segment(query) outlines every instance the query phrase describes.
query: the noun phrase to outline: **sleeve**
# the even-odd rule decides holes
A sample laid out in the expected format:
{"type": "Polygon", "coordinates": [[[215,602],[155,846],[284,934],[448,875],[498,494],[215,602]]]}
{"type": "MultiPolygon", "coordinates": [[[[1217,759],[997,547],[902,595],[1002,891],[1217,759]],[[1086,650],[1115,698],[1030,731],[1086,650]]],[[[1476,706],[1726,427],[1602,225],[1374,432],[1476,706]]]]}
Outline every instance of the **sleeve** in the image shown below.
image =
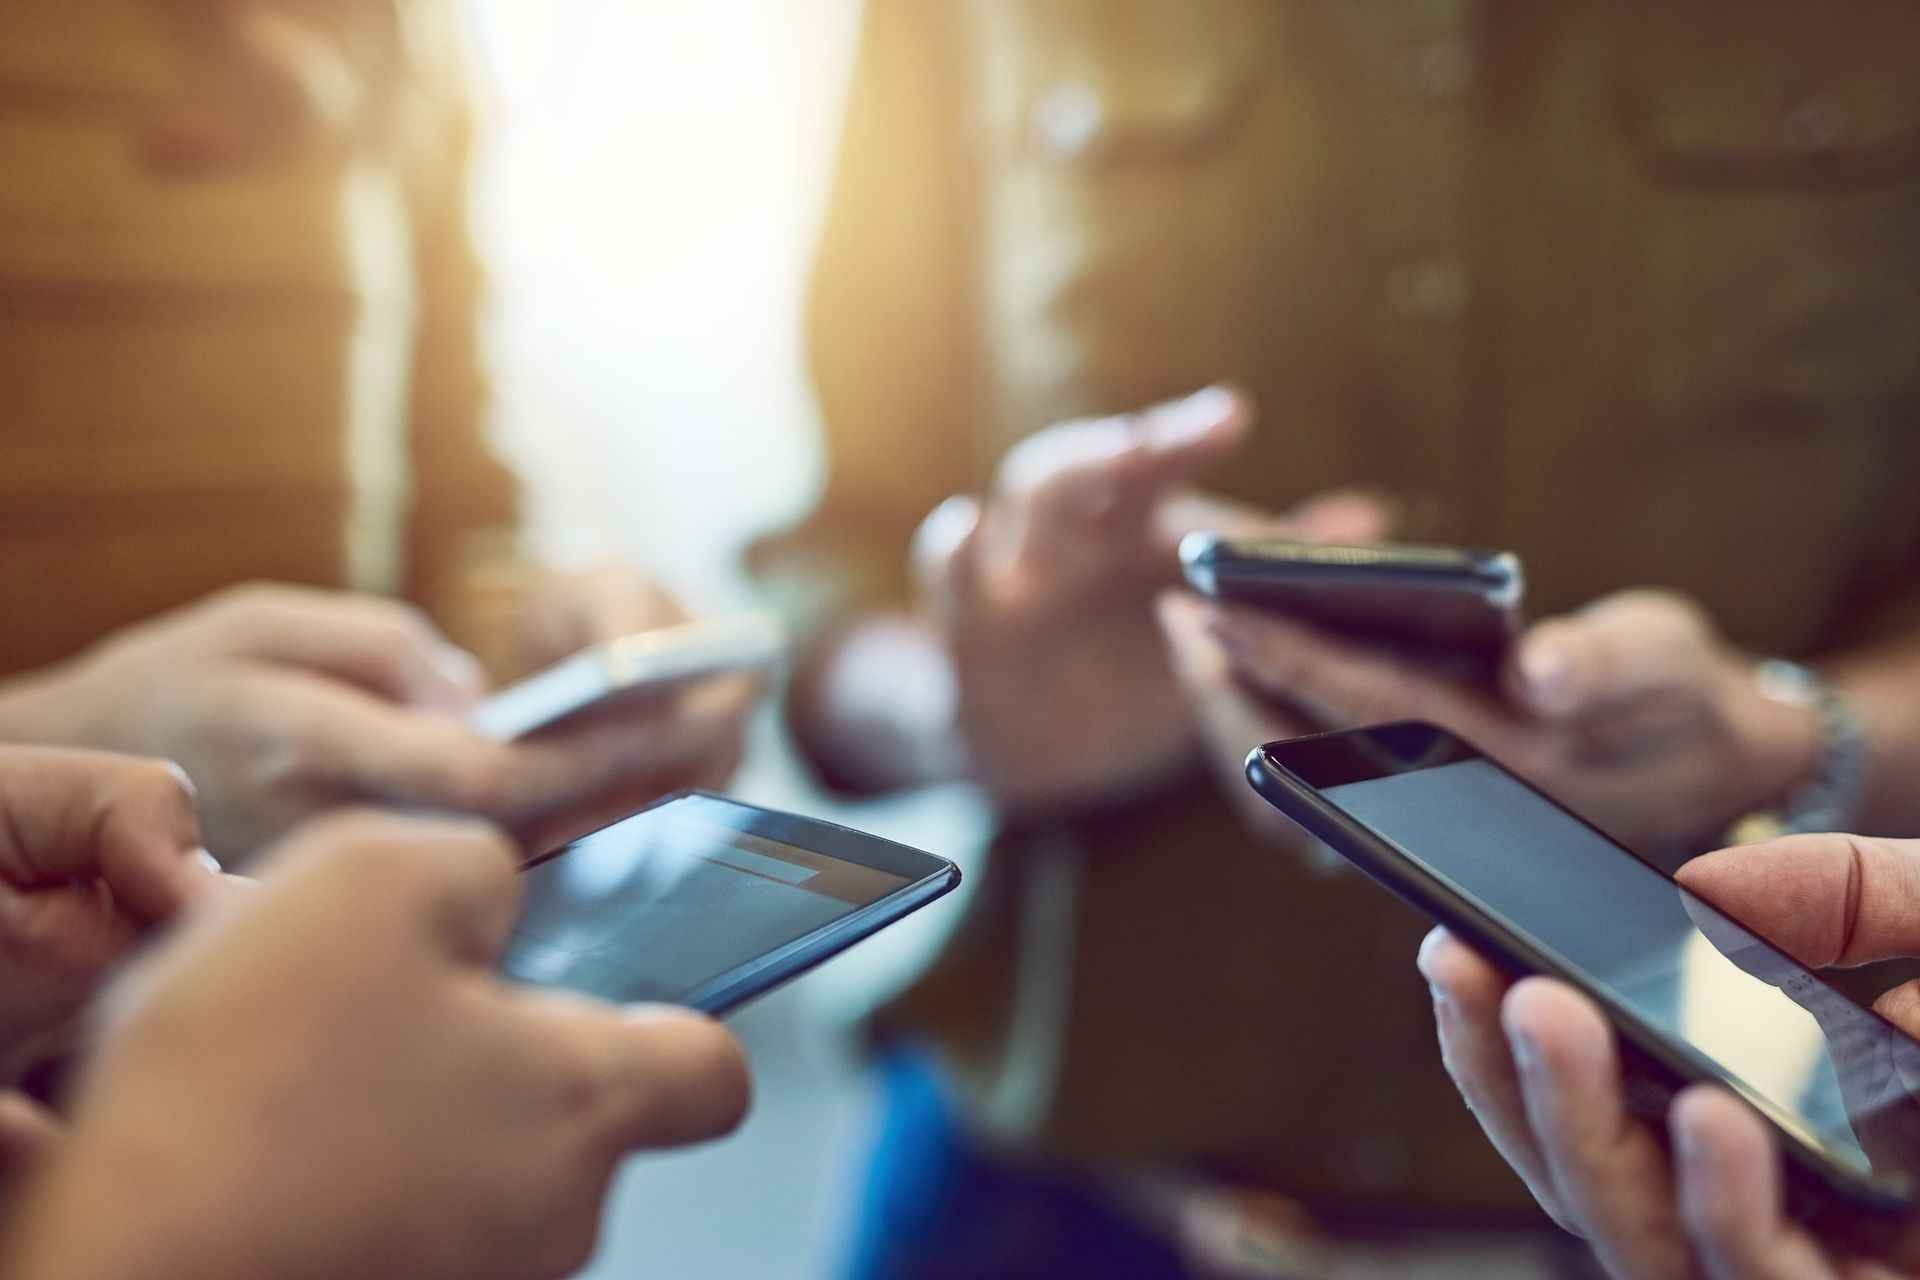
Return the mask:
{"type": "Polygon", "coordinates": [[[909,542],[918,522],[940,501],[977,480],[971,396],[973,208],[963,136],[964,103],[952,5],[942,0],[869,0],[863,21],[838,157],[807,304],[808,354],[822,414],[827,478],[819,504],[798,527],[759,541],[748,554],[752,569],[791,615],[801,636],[816,635],[853,612],[903,595],[909,542]]]}
{"type": "Polygon", "coordinates": [[[475,134],[475,110],[460,20],[450,4],[416,5],[407,39],[418,70],[406,104],[410,109],[401,142],[412,197],[419,312],[414,344],[409,450],[413,496],[407,534],[406,594],[419,601],[442,595],[473,566],[511,553],[519,520],[520,484],[487,441],[489,395],[480,338],[486,280],[470,227],[470,183],[475,134]]]}

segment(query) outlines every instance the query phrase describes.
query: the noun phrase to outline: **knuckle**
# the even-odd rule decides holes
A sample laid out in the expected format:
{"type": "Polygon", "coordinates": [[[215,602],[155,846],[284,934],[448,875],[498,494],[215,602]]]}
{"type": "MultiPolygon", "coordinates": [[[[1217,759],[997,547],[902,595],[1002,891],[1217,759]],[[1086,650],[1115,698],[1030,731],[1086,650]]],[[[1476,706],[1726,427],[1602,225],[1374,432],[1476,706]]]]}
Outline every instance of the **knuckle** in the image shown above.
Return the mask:
{"type": "Polygon", "coordinates": [[[608,1056],[591,1053],[582,1045],[574,1045],[556,1052],[551,1063],[553,1099],[560,1123],[575,1132],[585,1135],[595,1145],[614,1143],[629,1126],[620,1106],[622,1082],[608,1056]]]}
{"type": "Polygon", "coordinates": [[[112,789],[113,797],[116,801],[160,808],[191,808],[195,801],[196,790],[185,770],[174,761],[136,758],[129,759],[112,789]]]}
{"type": "Polygon", "coordinates": [[[389,598],[379,598],[368,601],[371,613],[379,622],[386,638],[392,645],[421,648],[430,643],[437,630],[425,611],[410,602],[389,598]]]}
{"type": "Polygon", "coordinates": [[[153,821],[157,814],[170,814],[176,819],[196,811],[196,792],[184,769],[170,760],[145,760],[141,758],[128,758],[108,784],[105,797],[110,809],[138,812],[141,821],[153,821]]]}
{"type": "Polygon", "coordinates": [[[240,618],[260,613],[277,611],[295,602],[304,594],[302,589],[285,584],[262,580],[249,580],[222,589],[209,598],[208,605],[215,613],[232,618],[240,618]]]}

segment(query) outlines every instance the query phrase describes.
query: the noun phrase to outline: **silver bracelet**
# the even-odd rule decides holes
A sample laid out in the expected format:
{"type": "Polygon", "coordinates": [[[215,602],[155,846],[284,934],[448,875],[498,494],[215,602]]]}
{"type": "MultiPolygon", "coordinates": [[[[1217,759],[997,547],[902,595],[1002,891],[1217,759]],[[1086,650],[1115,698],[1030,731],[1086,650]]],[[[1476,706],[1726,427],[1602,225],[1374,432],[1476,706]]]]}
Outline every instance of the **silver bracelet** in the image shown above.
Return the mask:
{"type": "Polygon", "coordinates": [[[1755,679],[1761,694],[1774,701],[1814,711],[1818,721],[1819,749],[1814,774],[1794,790],[1781,809],[1768,817],[1777,835],[1852,830],[1859,816],[1868,770],[1868,745],[1863,721],[1850,699],[1815,668],[1783,659],[1767,659],[1755,665],[1755,679]]]}

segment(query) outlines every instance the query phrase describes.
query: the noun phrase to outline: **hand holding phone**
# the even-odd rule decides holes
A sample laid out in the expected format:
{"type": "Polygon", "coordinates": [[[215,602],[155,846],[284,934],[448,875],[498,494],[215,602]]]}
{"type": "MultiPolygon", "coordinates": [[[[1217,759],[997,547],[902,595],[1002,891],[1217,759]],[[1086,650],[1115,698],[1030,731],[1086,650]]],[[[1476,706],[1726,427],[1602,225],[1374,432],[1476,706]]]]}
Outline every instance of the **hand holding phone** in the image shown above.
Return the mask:
{"type": "MultiPolygon", "coordinates": [[[[1812,712],[1768,698],[1754,676],[1752,659],[1730,646],[1700,607],[1673,593],[1628,591],[1530,627],[1504,662],[1500,689],[1453,677],[1435,666],[1246,606],[1179,600],[1195,618],[1170,633],[1203,705],[1271,703],[1293,718],[1269,738],[1401,718],[1437,722],[1485,746],[1530,780],[1567,799],[1599,825],[1640,851],[1672,858],[1716,846],[1731,823],[1783,801],[1814,766],[1819,730],[1812,712]],[[1210,645],[1225,655],[1208,661],[1210,645]]],[[[1222,764],[1230,752],[1236,773],[1248,749],[1264,739],[1242,735],[1217,743],[1222,764]]]]}
{"type": "Polygon", "coordinates": [[[699,679],[728,673],[762,671],[778,663],[786,649],[785,631],[776,614],[754,612],[664,627],[597,645],[492,695],[471,713],[471,725],[483,736],[496,741],[514,741],[583,714],[618,706],[622,701],[645,698],[699,679]]]}
{"type": "MultiPolygon", "coordinates": [[[[1731,1090],[1767,1121],[1788,1162],[1791,1203],[1802,1220],[1885,1249],[1911,1224],[1920,1175],[1920,1111],[1911,1090],[1920,1080],[1920,1043],[1692,889],[1624,849],[1456,736],[1428,724],[1403,723],[1267,744],[1248,759],[1248,778],[1269,803],[1490,959],[1508,976],[1548,975],[1577,990],[1601,1010],[1659,1096],[1702,1082],[1731,1090]]],[[[1453,1065],[1477,1060],[1490,1072],[1483,1041],[1462,1040],[1460,1019],[1488,1019],[1482,988],[1455,980],[1465,1002],[1442,1015],[1455,1018],[1453,1065]]],[[[1523,1173],[1539,1178],[1538,1151],[1517,1138],[1506,1113],[1495,1136],[1523,1173]]],[[[1851,857],[1835,862],[1839,902],[1847,899],[1851,857]]],[[[1782,881],[1758,867],[1763,896],[1777,900],[1782,881]]],[[[1607,1078],[1604,1060],[1578,1073],[1589,1082],[1607,1078]]],[[[1859,960],[1833,947],[1810,962],[1859,960]]],[[[1426,957],[1430,974],[1449,964],[1444,950],[1426,957]]],[[[1610,1187],[1615,1204],[1638,1188],[1610,1187]]],[[[1553,1114],[1545,1097],[1531,1119],[1553,1114]]]]}
{"type": "Polygon", "coordinates": [[[1179,552],[1186,581],[1203,595],[1277,611],[1314,625],[1440,660],[1455,659],[1493,665],[1522,629],[1523,570],[1513,553],[1459,548],[1401,545],[1343,546],[1273,538],[1246,538],[1194,532],[1182,541],[1179,552]]]}
{"type": "Polygon", "coordinates": [[[9,1207],[0,1271],[9,1277],[409,1276],[413,1280],[504,1280],[576,1274],[593,1252],[599,1207],[625,1154],[720,1137],[744,1114],[749,1092],[743,1052],[726,1030],[683,1010],[632,1011],[501,983],[488,972],[514,919],[516,852],[480,825],[354,812],[310,822],[286,843],[260,887],[197,917],[134,967],[111,1001],[52,1159],[44,1152],[9,1207]]]}

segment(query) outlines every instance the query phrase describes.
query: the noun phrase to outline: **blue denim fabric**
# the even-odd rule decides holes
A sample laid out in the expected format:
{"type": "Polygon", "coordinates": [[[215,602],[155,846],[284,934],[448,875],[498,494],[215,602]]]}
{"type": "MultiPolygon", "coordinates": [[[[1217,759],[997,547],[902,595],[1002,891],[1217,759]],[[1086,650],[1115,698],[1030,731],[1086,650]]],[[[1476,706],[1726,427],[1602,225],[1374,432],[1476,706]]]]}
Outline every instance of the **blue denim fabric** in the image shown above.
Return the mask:
{"type": "Polygon", "coordinates": [[[895,1049],[881,1058],[877,1130],[869,1160],[861,1173],[847,1280],[1172,1280],[1191,1280],[1175,1249],[1102,1201],[1095,1190],[1057,1176],[996,1162],[970,1146],[958,1128],[935,1067],[925,1055],[895,1049]]]}

